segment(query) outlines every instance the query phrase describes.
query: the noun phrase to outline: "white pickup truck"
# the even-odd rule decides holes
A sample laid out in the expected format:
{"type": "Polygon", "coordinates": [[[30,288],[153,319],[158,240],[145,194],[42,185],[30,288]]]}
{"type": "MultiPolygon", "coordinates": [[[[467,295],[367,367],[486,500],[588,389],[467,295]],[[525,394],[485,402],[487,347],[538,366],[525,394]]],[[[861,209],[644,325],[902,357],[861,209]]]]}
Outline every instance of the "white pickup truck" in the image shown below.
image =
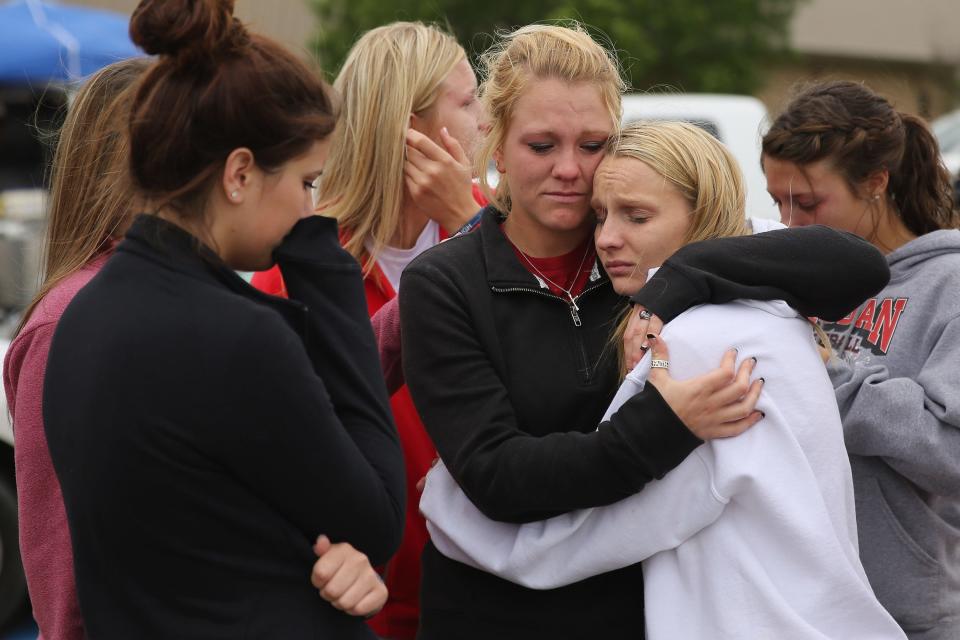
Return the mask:
{"type": "MultiPolygon", "coordinates": [[[[19,612],[26,598],[26,585],[19,551],[16,496],[13,461],[13,434],[5,394],[0,391],[0,628],[6,627],[12,616],[19,612]]],[[[6,340],[0,340],[0,362],[2,362],[9,344],[6,340]]]]}
{"type": "Polygon", "coordinates": [[[623,96],[623,123],[641,120],[676,120],[689,122],[702,127],[726,145],[737,160],[743,173],[746,189],[746,216],[780,220],[779,212],[766,190],[766,182],[760,163],[762,137],[770,123],[766,108],[756,97],[739,95],[675,93],[636,93],[623,96]]]}

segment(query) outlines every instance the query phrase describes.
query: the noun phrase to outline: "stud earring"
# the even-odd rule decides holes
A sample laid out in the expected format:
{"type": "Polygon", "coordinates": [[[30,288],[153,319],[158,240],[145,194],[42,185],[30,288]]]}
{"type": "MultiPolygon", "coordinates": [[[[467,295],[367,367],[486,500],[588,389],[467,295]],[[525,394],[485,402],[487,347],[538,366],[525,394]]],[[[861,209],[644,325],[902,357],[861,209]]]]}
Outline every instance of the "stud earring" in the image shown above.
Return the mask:
{"type": "Polygon", "coordinates": [[[238,190],[233,190],[230,195],[231,199],[235,200],[238,198],[239,194],[238,190]]]}

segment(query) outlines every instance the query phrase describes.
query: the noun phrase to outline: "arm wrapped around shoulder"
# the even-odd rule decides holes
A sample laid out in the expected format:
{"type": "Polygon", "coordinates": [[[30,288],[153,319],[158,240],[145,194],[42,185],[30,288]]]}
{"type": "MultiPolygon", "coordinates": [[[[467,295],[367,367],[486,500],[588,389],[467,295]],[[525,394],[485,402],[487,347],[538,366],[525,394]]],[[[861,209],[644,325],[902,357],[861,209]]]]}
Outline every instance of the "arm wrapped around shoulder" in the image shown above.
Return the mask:
{"type": "Polygon", "coordinates": [[[776,230],[753,235],[706,240],[690,244],[678,250],[631,300],[642,305],[667,322],[692,306],[705,303],[721,304],[735,299],[784,300],[804,316],[835,320],[843,317],[867,298],[881,290],[889,282],[890,274],[885,257],[869,243],[856,235],[820,225],[776,230]]]}

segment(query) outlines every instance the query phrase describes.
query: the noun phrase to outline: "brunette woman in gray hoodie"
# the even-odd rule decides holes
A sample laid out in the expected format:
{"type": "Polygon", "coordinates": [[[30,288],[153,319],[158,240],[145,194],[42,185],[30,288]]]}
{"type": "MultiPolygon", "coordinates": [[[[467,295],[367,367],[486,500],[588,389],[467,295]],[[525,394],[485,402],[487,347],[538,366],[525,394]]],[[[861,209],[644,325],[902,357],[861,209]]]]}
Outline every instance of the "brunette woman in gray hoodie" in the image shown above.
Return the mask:
{"type": "Polygon", "coordinates": [[[897,112],[887,101],[859,83],[831,82],[812,86],[798,95],[775,121],[763,141],[763,163],[769,191],[780,208],[782,221],[792,227],[820,223],[860,235],[886,254],[892,277],[888,286],[838,322],[823,323],[834,351],[828,366],[840,408],[854,477],[861,560],[877,597],[913,640],[946,640],[960,637],[960,364],[960,236],[958,212],[953,209],[950,183],[935,140],[921,118],[897,112]]]}

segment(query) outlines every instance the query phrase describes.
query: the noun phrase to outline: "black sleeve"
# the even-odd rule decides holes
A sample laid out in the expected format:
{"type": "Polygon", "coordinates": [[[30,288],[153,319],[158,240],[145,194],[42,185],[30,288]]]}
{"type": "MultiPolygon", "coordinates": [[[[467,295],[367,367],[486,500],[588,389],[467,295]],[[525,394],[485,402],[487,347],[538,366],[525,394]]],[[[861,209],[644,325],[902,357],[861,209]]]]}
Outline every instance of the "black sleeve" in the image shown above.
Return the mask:
{"type": "Polygon", "coordinates": [[[586,434],[572,430],[584,425],[556,425],[556,432],[543,437],[532,437],[517,420],[509,389],[497,372],[478,335],[472,313],[459,288],[439,269],[423,272],[414,265],[403,273],[400,298],[403,366],[410,391],[425,426],[448,469],[469,498],[489,518],[510,522],[531,522],[576,509],[607,505],[639,491],[650,480],[661,477],[681,462],[700,442],[680,421],[652,385],[623,405],[603,428],[586,434]]]}
{"type": "MultiPolygon", "coordinates": [[[[298,467],[303,474],[296,492],[289,492],[289,477],[277,487],[276,499],[298,516],[298,521],[319,528],[310,535],[327,534],[334,542],[345,540],[368,555],[375,564],[385,562],[399,546],[404,521],[405,475],[402,453],[393,420],[365,301],[359,264],[338,244],[335,221],[314,216],[300,222],[275,254],[291,298],[305,305],[305,345],[290,330],[250,339],[263,355],[254,377],[258,382],[250,392],[266,391],[273,412],[264,417],[273,431],[304,434],[284,454],[290,465],[276,472],[278,477],[290,476],[298,467]],[[283,485],[292,496],[283,497],[283,485]],[[303,425],[317,425],[305,431],[303,425]]],[[[271,486],[276,480],[263,477],[261,487],[271,486]]],[[[260,442],[262,447],[279,447],[283,444],[260,442]]]]}
{"type": "Polygon", "coordinates": [[[721,304],[738,298],[763,300],[782,299],[803,315],[831,320],[842,318],[866,299],[886,286],[890,277],[889,267],[883,255],[869,243],[856,235],[820,225],[782,229],[752,235],[707,240],[687,245],[676,252],[631,300],[644,306],[667,322],[692,306],[704,303],[721,304]]]}

